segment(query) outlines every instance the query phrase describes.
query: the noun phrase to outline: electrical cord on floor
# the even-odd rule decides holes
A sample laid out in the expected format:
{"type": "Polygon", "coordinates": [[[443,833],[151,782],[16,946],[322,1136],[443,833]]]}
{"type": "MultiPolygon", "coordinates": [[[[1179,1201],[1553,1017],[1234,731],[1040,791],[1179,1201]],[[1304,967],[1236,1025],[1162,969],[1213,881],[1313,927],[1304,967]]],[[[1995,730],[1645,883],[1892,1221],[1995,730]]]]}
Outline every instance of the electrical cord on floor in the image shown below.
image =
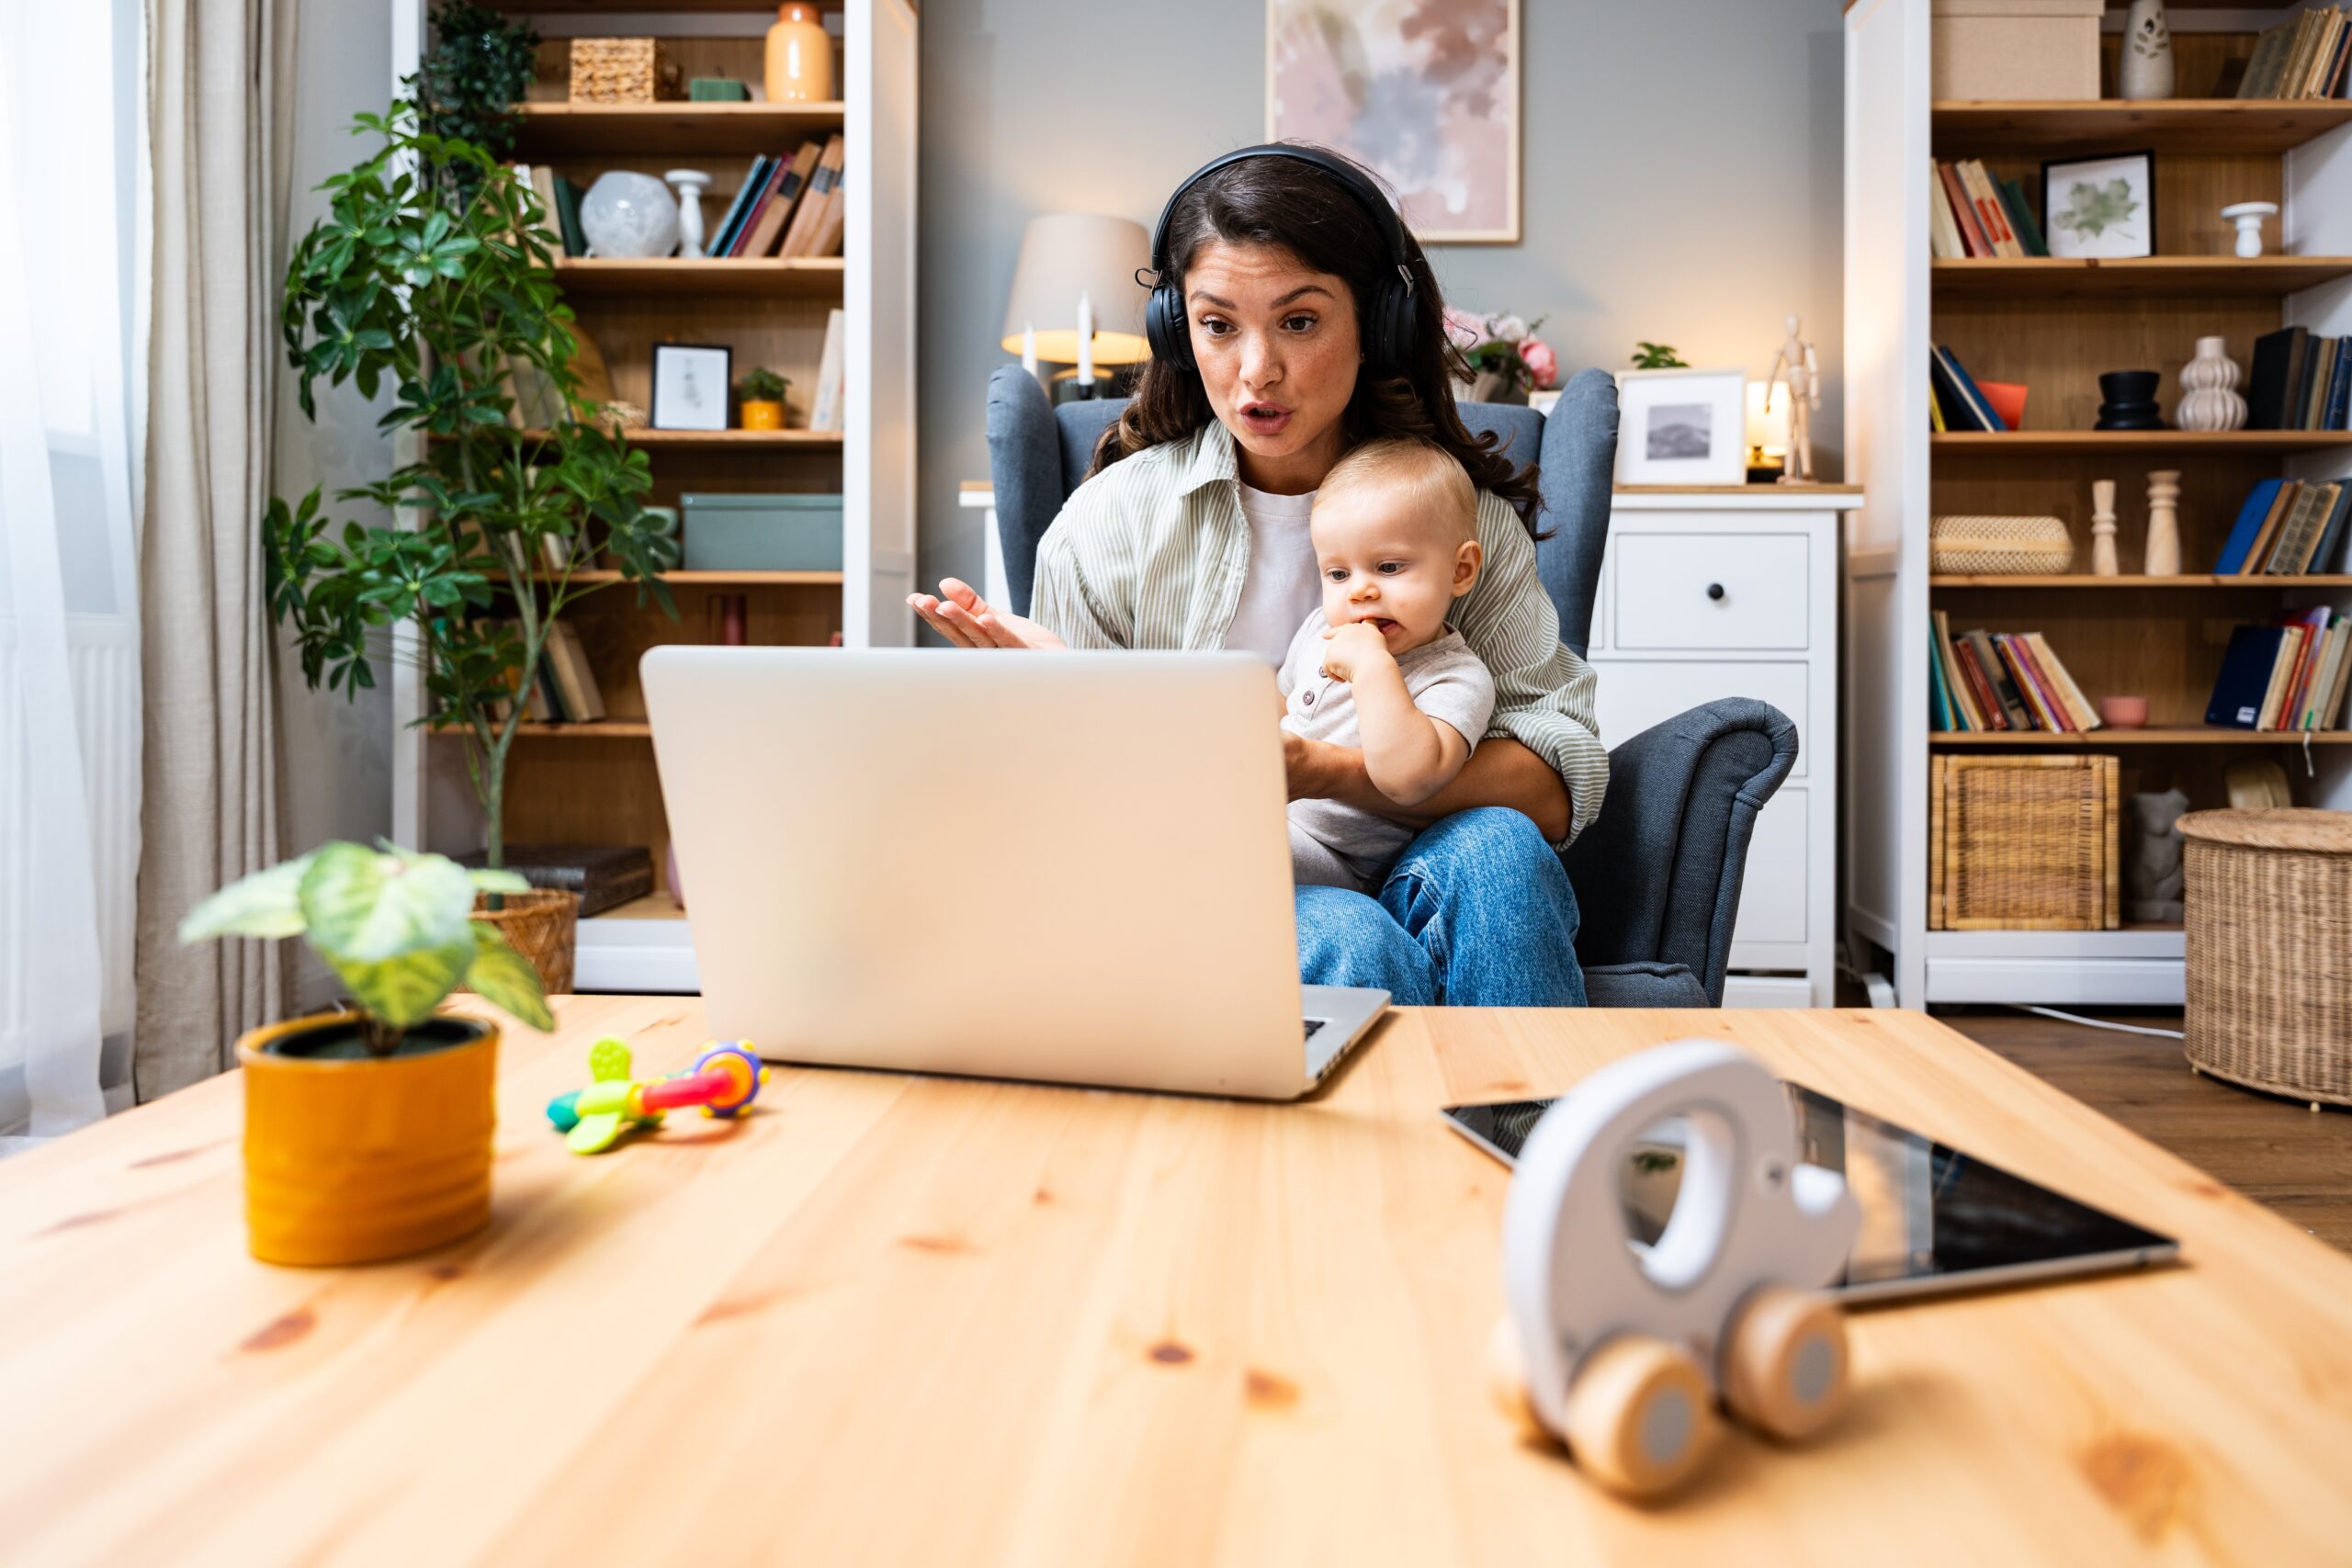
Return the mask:
{"type": "Polygon", "coordinates": [[[2135,1025],[2090,1018],[2043,1006],[2020,1004],[2002,1004],[2036,1015],[2102,1030],[2178,1040],[2186,1038],[2181,1031],[2148,1026],[2135,1025]]]}

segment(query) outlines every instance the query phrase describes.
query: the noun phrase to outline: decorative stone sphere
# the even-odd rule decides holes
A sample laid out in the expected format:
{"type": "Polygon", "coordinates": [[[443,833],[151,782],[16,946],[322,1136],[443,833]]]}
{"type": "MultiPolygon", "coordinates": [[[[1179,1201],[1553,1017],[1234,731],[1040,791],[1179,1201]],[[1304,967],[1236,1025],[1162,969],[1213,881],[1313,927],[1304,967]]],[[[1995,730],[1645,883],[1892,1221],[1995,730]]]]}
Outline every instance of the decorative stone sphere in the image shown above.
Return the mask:
{"type": "Polygon", "coordinates": [[[679,240],[679,209],[667,186],[650,175],[628,171],[609,171],[599,177],[581,200],[580,221],[592,257],[637,259],[666,256],[676,249],[679,240]]]}
{"type": "Polygon", "coordinates": [[[2226,355],[2224,338],[2214,336],[2197,339],[2195,355],[2179,372],[2184,393],[2176,411],[2176,421],[2181,430],[2195,432],[2223,432],[2243,428],[2248,417],[2247,400],[2235,390],[2241,380],[2240,369],[2226,355]]]}

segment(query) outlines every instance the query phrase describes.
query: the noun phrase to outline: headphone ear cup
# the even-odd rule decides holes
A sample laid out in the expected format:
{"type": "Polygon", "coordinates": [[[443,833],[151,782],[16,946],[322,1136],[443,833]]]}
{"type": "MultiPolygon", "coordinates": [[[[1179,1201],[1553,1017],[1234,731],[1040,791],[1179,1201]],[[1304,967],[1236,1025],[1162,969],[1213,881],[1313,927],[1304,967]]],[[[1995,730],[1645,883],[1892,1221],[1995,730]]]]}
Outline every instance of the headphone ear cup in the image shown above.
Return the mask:
{"type": "Polygon", "coordinates": [[[1181,293],[1173,285],[1160,285],[1152,290],[1146,307],[1146,335],[1153,358],[1184,368],[1193,368],[1189,332],[1181,293]]]}
{"type": "Polygon", "coordinates": [[[1386,374],[1400,371],[1409,361],[1416,315],[1416,302],[1413,294],[1400,285],[1392,284],[1384,288],[1375,308],[1375,319],[1369,346],[1376,367],[1386,374]]]}

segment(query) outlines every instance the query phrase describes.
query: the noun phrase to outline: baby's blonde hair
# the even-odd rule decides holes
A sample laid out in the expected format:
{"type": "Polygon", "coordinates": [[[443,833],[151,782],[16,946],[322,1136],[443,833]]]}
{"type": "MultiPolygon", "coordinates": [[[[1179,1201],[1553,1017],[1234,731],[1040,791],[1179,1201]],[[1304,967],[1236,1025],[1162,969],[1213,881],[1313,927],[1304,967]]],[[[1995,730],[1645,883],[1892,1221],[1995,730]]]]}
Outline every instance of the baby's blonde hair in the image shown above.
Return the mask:
{"type": "Polygon", "coordinates": [[[1334,497],[1369,487],[1405,491],[1415,512],[1450,524],[1459,540],[1476,539],[1477,492],[1461,463],[1436,443],[1415,436],[1396,436],[1368,441],[1349,452],[1330,469],[1317,491],[1316,507],[1334,497]]]}

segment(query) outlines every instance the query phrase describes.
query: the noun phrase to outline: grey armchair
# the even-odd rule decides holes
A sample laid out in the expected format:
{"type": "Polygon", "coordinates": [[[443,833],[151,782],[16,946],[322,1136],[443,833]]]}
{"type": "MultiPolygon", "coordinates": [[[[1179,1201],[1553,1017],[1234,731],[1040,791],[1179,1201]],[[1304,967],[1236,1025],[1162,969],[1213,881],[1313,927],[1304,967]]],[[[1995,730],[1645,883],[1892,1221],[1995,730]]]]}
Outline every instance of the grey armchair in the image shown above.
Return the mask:
{"type": "MultiPolygon", "coordinates": [[[[1611,751],[1611,782],[1602,811],[1563,856],[1582,915],[1576,944],[1592,1005],[1618,1007],[1718,1007],[1747,856],[1757,815],[1792,769],[1798,750],[1794,725],[1768,703],[1735,697],[1703,705],[1627,739],[1611,751]]],[[[1586,650],[1609,521],[1617,423],[1616,387],[1607,373],[1589,369],[1572,379],[1549,417],[1521,407],[1464,403],[1461,415],[1473,432],[1500,434],[1506,451],[1536,455],[1542,496],[1537,570],[1558,612],[1561,639],[1581,656],[1586,650]]],[[[995,502],[1008,583],[1018,613],[1028,611],[1037,543],[1090,467],[1092,447],[1124,403],[1102,400],[1053,409],[1033,375],[1008,365],[990,378],[988,424],[995,502]]]]}

